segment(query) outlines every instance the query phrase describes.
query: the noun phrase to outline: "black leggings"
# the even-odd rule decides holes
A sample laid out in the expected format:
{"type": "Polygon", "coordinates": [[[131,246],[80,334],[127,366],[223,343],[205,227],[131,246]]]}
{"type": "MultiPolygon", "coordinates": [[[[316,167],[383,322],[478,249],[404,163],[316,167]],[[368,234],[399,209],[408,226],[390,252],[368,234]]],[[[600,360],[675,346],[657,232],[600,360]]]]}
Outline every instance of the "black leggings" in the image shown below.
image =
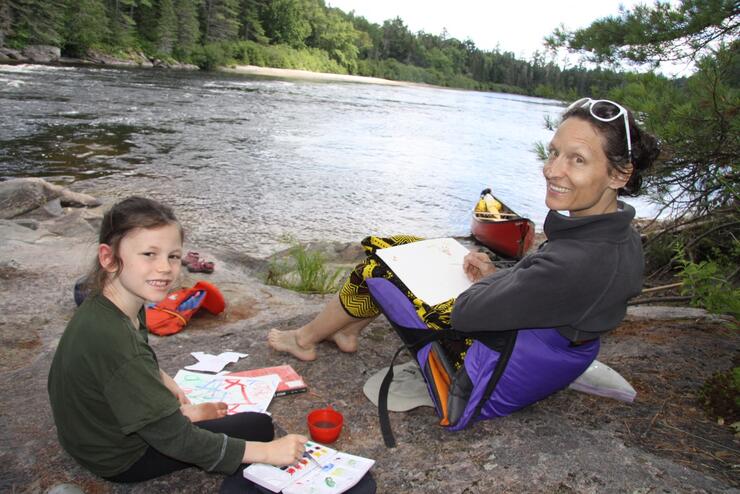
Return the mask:
{"type": "MultiPolygon", "coordinates": [[[[204,421],[194,423],[199,427],[217,433],[222,433],[228,436],[249,441],[270,442],[274,437],[274,430],[271,417],[263,413],[243,412],[217,419],[204,421]]],[[[152,447],[148,447],[143,456],[126,471],[120,474],[106,478],[110,481],[128,483],[148,480],[190,467],[194,465],[177,460],[162,454],[152,447]]]]}

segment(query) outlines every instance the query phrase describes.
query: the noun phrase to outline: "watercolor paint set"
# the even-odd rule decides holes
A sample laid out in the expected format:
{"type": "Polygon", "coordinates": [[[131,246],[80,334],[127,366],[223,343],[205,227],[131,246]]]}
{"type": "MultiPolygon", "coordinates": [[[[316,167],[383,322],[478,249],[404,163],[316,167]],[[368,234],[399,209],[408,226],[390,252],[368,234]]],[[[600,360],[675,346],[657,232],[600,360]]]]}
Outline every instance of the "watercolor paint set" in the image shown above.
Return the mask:
{"type": "Polygon", "coordinates": [[[344,453],[308,440],[303,457],[297,462],[291,465],[280,467],[263,464],[253,464],[244,469],[244,477],[273,492],[282,492],[286,494],[312,493],[321,494],[341,493],[355,485],[374,464],[374,460],[369,459],[344,453]]]}

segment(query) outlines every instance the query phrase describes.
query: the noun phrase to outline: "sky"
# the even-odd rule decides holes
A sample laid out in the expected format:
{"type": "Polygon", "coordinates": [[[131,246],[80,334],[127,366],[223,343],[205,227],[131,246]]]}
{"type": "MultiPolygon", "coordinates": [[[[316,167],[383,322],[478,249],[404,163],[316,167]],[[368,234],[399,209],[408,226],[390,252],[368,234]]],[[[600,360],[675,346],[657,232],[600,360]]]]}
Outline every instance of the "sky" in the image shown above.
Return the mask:
{"type": "MultiPolygon", "coordinates": [[[[652,0],[516,0],[512,1],[470,0],[326,0],[327,5],[339,8],[346,12],[352,11],[372,22],[381,24],[386,20],[400,17],[412,32],[424,31],[438,36],[445,28],[450,36],[462,40],[470,38],[478,48],[487,51],[496,49],[511,52],[518,58],[528,60],[536,50],[544,51],[543,39],[562,23],[568,30],[589,26],[595,19],[618,14],[620,5],[628,9],[638,4],[652,4],[652,0]]],[[[569,55],[570,63],[577,63],[575,56],[569,55]]],[[[671,73],[679,72],[681,67],[671,69],[671,73]]],[[[566,60],[560,60],[561,66],[566,60]]]]}

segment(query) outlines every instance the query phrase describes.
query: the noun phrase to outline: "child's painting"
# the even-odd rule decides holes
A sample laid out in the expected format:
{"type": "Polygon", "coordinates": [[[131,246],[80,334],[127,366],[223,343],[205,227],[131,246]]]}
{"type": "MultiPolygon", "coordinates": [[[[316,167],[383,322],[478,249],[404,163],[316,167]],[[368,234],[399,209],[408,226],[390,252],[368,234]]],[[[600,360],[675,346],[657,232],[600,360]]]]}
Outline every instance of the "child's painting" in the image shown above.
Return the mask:
{"type": "Polygon", "coordinates": [[[207,402],[225,402],[228,406],[228,414],[251,411],[265,413],[279,383],[279,377],[275,375],[269,375],[254,377],[246,377],[223,375],[212,375],[181,370],[174,377],[175,382],[181,387],[192,403],[197,404],[207,402]]]}

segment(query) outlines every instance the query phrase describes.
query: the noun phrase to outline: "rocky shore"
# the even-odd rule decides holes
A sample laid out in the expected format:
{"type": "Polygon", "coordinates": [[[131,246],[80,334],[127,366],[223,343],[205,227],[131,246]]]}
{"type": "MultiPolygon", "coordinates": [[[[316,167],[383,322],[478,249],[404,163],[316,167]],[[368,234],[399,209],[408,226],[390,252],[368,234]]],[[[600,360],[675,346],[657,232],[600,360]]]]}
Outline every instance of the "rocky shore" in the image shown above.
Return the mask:
{"type": "Polygon", "coordinates": [[[169,68],[198,70],[198,66],[156,58],[151,58],[139,51],[131,52],[124,57],[116,57],[91,49],[83,56],[79,58],[62,57],[60,47],[46,45],[30,45],[20,50],[0,46],[0,63],[65,64],[85,64],[107,66],[157,68],[169,68]]]}
{"type": "MultiPolygon", "coordinates": [[[[698,397],[702,383],[713,373],[730,367],[740,348],[738,335],[724,320],[695,309],[643,307],[632,309],[622,326],[604,338],[599,359],[622,374],[637,390],[637,399],[631,405],[566,389],[509,417],[479,423],[454,434],[437,425],[432,409],[423,407],[406,413],[390,413],[398,447],[390,451],[383,446],[375,407],[365,398],[361,388],[368,377],[386,365],[400,342],[382,317],[363,332],[357,354],[344,354],[331,344],[320,345],[318,361],[306,363],[270,351],[264,340],[269,327],[291,328],[307,321],[325,304],[324,296],[299,294],[263,283],[267,260],[203,245],[185,245],[216,260],[216,271],[209,275],[183,274],[184,287],[204,278],[218,286],[227,298],[227,310],[219,316],[199,315],[180,333],[169,337],[150,337],[163,369],[171,374],[194,361],[189,352],[241,351],[250,355],[227,369],[233,371],[289,362],[307,381],[309,393],[276,398],[269,408],[276,422],[286,431],[307,433],[306,412],[330,403],[344,414],[346,426],[335,447],[377,460],[373,470],[380,493],[470,493],[519,492],[568,493],[739,492],[740,444],[728,426],[709,419],[701,409],[698,397]]],[[[31,179],[0,182],[0,314],[0,379],[4,398],[0,413],[0,492],[46,492],[57,484],[70,483],[89,493],[217,492],[222,477],[191,469],[138,485],[114,485],[84,471],[59,447],[48,401],[45,382],[56,344],[75,307],[72,290],[75,280],[87,270],[95,249],[95,236],[106,202],[31,179]]],[[[362,254],[351,245],[322,246],[338,266],[354,262],[362,254]]]]}

